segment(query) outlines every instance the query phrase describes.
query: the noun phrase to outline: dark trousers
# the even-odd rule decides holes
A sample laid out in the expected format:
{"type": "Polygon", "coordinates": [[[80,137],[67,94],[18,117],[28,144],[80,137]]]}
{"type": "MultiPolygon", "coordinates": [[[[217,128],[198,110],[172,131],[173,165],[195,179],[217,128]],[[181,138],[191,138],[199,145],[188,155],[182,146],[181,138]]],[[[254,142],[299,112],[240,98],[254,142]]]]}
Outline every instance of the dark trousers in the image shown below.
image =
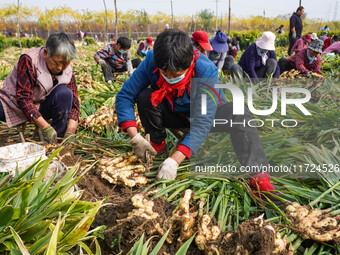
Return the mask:
{"type": "Polygon", "coordinates": [[[144,89],[138,96],[137,99],[138,112],[143,126],[146,134],[150,134],[151,141],[158,144],[162,143],[165,139],[167,135],[166,132],[166,128],[172,128],[176,129],[185,128],[190,128],[190,123],[186,117],[181,115],[177,113],[172,112],[169,108],[165,99],[155,108],[151,103],[151,95],[153,91],[151,88],[144,89]]]}
{"type": "Polygon", "coordinates": [[[67,127],[68,117],[72,108],[73,99],[73,95],[71,90],[65,85],[60,85],[52,91],[48,97],[46,97],[45,101],[41,103],[39,110],[45,120],[52,120],[51,126],[55,129],[59,137],[64,137],[65,132],[67,127]]]}
{"type": "Polygon", "coordinates": [[[6,122],[5,114],[4,111],[1,101],[0,102],[0,121],[6,122]]]}
{"type": "Polygon", "coordinates": [[[293,69],[293,67],[288,60],[289,59],[284,58],[280,58],[280,60],[278,62],[280,70],[280,74],[281,74],[286,71],[288,71],[292,69],[293,69]]]}
{"type": "Polygon", "coordinates": [[[291,50],[295,43],[300,37],[301,39],[301,35],[296,35],[296,36],[295,40],[292,36],[292,34],[289,34],[289,42],[288,55],[291,56],[291,52],[292,54],[291,50]]]}
{"type": "Polygon", "coordinates": [[[223,71],[227,71],[230,72],[230,69],[233,64],[235,64],[235,61],[233,56],[229,55],[225,58],[224,64],[222,68],[223,71]]]}
{"type": "MultiPolygon", "coordinates": [[[[269,58],[271,59],[267,59],[266,64],[259,67],[255,68],[255,72],[256,72],[258,78],[266,78],[274,74],[276,70],[277,66],[277,62],[275,59],[269,58]]],[[[246,77],[246,73],[245,73],[240,65],[236,64],[235,64],[230,67],[230,72],[233,78],[234,77],[240,78],[239,75],[240,74],[242,75],[243,73],[243,77],[246,77]]]]}
{"type": "Polygon", "coordinates": [[[230,133],[231,140],[234,150],[241,165],[246,166],[260,166],[261,164],[266,166],[268,165],[268,161],[265,154],[260,137],[256,128],[247,125],[248,121],[252,119],[251,113],[250,113],[246,106],[245,108],[244,115],[233,115],[233,102],[229,102],[224,104],[218,108],[215,115],[215,119],[223,119],[228,120],[228,124],[232,121],[234,123],[246,123],[245,125],[239,124],[235,124],[231,127],[228,125],[217,125],[214,127],[212,127],[210,132],[226,132],[230,133]]]}
{"type": "MultiPolygon", "coordinates": [[[[151,141],[160,144],[166,137],[166,133],[165,128],[175,128],[177,129],[190,127],[190,123],[185,117],[171,111],[164,99],[157,107],[152,106],[151,101],[151,97],[152,89],[149,88],[142,91],[137,98],[137,105],[141,121],[146,133],[149,133],[151,137],[151,141]]],[[[211,132],[226,132],[230,133],[233,146],[240,163],[245,166],[260,165],[268,165],[268,161],[265,155],[259,135],[256,128],[237,124],[232,127],[225,125],[217,125],[216,127],[212,127],[211,132]]],[[[252,118],[250,113],[246,107],[244,115],[233,115],[233,106],[232,101],[223,105],[218,108],[215,117],[217,119],[222,119],[233,120],[234,123],[239,122],[243,122],[247,123],[252,118]]]]}
{"type": "MultiPolygon", "coordinates": [[[[60,85],[52,91],[40,105],[39,111],[44,119],[47,120],[53,119],[51,125],[56,131],[59,137],[63,137],[65,133],[67,127],[68,117],[72,108],[73,96],[72,91],[65,85],[60,85]]],[[[0,101],[0,120],[5,122],[5,117],[3,107],[0,101]]]]}
{"type": "MultiPolygon", "coordinates": [[[[125,64],[122,68],[118,69],[115,68],[113,62],[107,59],[103,59],[106,63],[106,67],[102,67],[102,71],[106,82],[110,80],[112,81],[114,80],[113,73],[118,72],[123,72],[127,71],[127,68],[125,64]]],[[[131,60],[132,66],[133,68],[137,68],[142,61],[140,61],[142,60],[138,58],[136,59],[131,60]]]]}

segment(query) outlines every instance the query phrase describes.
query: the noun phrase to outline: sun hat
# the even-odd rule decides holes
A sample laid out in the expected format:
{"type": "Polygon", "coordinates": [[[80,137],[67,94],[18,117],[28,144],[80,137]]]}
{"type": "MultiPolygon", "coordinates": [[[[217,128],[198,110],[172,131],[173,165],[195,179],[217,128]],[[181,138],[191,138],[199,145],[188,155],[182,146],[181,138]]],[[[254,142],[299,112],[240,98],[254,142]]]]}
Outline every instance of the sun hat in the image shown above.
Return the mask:
{"type": "Polygon", "coordinates": [[[195,31],[192,35],[192,40],[200,45],[204,50],[209,51],[213,51],[213,49],[210,44],[209,42],[209,38],[207,32],[203,31],[195,31]]]}
{"type": "Polygon", "coordinates": [[[311,35],[312,34],[307,34],[305,35],[301,38],[310,43],[312,38],[311,35]]]}
{"type": "Polygon", "coordinates": [[[318,39],[314,40],[308,47],[308,49],[310,49],[316,52],[321,53],[322,53],[323,45],[324,47],[324,42],[322,40],[318,39]]]}
{"type": "Polygon", "coordinates": [[[262,49],[267,50],[275,50],[275,39],[276,37],[274,33],[267,31],[268,32],[264,32],[261,37],[258,38],[256,42],[256,46],[262,49]]]}
{"type": "Polygon", "coordinates": [[[152,46],[153,41],[152,38],[147,38],[146,40],[149,45],[152,46]]]}
{"type": "Polygon", "coordinates": [[[312,33],[311,35],[311,39],[314,40],[318,39],[318,37],[316,33],[312,33]]]}
{"type": "Polygon", "coordinates": [[[212,45],[213,50],[219,53],[223,53],[228,51],[227,36],[224,32],[218,32],[214,38],[213,38],[211,42],[211,47],[212,45]]]}

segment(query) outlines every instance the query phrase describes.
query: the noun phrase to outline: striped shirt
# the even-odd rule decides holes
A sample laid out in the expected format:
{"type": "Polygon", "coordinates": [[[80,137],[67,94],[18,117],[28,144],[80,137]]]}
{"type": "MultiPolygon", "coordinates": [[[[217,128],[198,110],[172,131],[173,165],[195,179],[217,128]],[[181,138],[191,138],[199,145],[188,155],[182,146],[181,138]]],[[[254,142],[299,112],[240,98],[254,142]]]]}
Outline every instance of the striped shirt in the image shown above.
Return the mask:
{"type": "Polygon", "coordinates": [[[127,53],[121,54],[117,53],[114,46],[115,46],[115,43],[110,43],[112,44],[108,44],[106,47],[95,53],[94,58],[98,64],[101,59],[105,60],[103,59],[109,60],[110,64],[116,69],[118,70],[123,68],[130,59],[131,59],[129,51],[125,52],[127,53]]]}

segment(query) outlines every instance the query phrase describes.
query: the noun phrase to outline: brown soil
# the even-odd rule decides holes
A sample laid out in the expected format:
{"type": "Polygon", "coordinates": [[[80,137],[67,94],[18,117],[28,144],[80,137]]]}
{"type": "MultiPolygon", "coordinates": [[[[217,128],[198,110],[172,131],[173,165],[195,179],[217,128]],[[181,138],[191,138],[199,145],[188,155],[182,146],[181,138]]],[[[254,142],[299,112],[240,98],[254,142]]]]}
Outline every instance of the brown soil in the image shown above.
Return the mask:
{"type": "MultiPolygon", "coordinates": [[[[71,167],[73,166],[79,161],[79,157],[78,157],[74,155],[74,151],[75,149],[69,146],[65,146],[59,153],[56,157],[56,160],[60,161],[66,165],[67,167],[71,167]]],[[[49,157],[56,149],[60,148],[60,145],[58,144],[55,144],[51,145],[46,145],[46,155],[49,157]]]]}
{"type": "MultiPolygon", "coordinates": [[[[108,226],[105,230],[101,232],[104,236],[104,240],[99,239],[103,254],[116,254],[120,252],[123,254],[127,254],[137,240],[139,240],[143,233],[145,234],[144,242],[152,236],[147,233],[155,232],[153,230],[156,223],[159,222],[161,225],[167,217],[171,216],[175,207],[169,203],[163,198],[157,198],[153,200],[155,204],[153,208],[155,212],[159,213],[159,217],[153,220],[145,220],[145,218],[137,217],[131,219],[127,219],[128,215],[134,208],[130,200],[133,195],[141,192],[146,187],[142,187],[130,189],[123,187],[113,185],[105,180],[101,179],[100,175],[95,170],[91,170],[87,175],[80,179],[77,183],[80,189],[84,190],[82,199],[89,201],[93,201],[104,200],[106,205],[99,211],[91,227],[104,226],[108,226]]],[[[180,246],[175,244],[169,245],[165,242],[159,254],[175,254],[180,246]]],[[[151,247],[150,251],[162,237],[154,234],[150,243],[151,247]]],[[[187,254],[202,254],[193,243],[187,254]]]]}
{"type": "MultiPolygon", "coordinates": [[[[220,243],[219,249],[221,252],[221,254],[227,255],[242,254],[269,255],[273,254],[275,247],[275,236],[274,232],[269,229],[264,227],[268,223],[265,223],[261,226],[256,222],[252,220],[247,220],[238,226],[237,230],[234,232],[229,232],[232,235],[227,239],[228,232],[224,233],[220,236],[224,236],[223,237],[220,243]]],[[[287,250],[280,254],[282,255],[285,254],[289,254],[287,250]]]]}
{"type": "Polygon", "coordinates": [[[12,129],[10,130],[7,126],[6,124],[1,124],[0,122],[0,147],[16,143],[20,142],[20,139],[18,133],[16,133],[16,130],[12,129]],[[9,136],[9,131],[14,131],[10,134],[9,136]]]}
{"type": "Polygon", "coordinates": [[[0,147],[5,146],[7,141],[7,137],[5,135],[1,135],[0,133],[0,147]]]}

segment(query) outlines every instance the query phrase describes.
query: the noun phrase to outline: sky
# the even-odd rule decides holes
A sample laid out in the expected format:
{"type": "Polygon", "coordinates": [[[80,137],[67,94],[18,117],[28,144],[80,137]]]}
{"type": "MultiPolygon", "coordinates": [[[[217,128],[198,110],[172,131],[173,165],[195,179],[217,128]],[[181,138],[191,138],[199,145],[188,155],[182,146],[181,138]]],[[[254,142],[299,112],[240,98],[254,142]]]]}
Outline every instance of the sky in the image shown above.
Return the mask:
{"type": "MultiPolygon", "coordinates": [[[[291,13],[295,11],[299,4],[299,0],[231,0],[231,9],[233,15],[246,17],[252,15],[263,15],[265,10],[265,17],[276,17],[277,15],[291,13]]],[[[218,1],[218,15],[229,13],[228,12],[229,0],[172,0],[173,3],[174,15],[190,15],[198,13],[201,10],[206,8],[216,12],[216,1],[218,1]]],[[[334,20],[335,8],[337,2],[337,11],[336,20],[340,20],[340,0],[301,0],[307,14],[309,18],[319,18],[325,20],[334,20]]],[[[66,5],[74,9],[104,10],[103,0],[19,0],[27,6],[39,6],[42,8],[52,8],[57,6],[66,5]]],[[[171,7],[170,0],[117,0],[117,6],[118,10],[125,11],[129,9],[133,9],[137,10],[144,9],[150,14],[160,11],[171,15],[171,7]]],[[[108,9],[114,9],[114,0],[105,0],[108,9]]],[[[10,3],[10,4],[17,3],[17,0],[1,0],[0,5],[10,3]]]]}

